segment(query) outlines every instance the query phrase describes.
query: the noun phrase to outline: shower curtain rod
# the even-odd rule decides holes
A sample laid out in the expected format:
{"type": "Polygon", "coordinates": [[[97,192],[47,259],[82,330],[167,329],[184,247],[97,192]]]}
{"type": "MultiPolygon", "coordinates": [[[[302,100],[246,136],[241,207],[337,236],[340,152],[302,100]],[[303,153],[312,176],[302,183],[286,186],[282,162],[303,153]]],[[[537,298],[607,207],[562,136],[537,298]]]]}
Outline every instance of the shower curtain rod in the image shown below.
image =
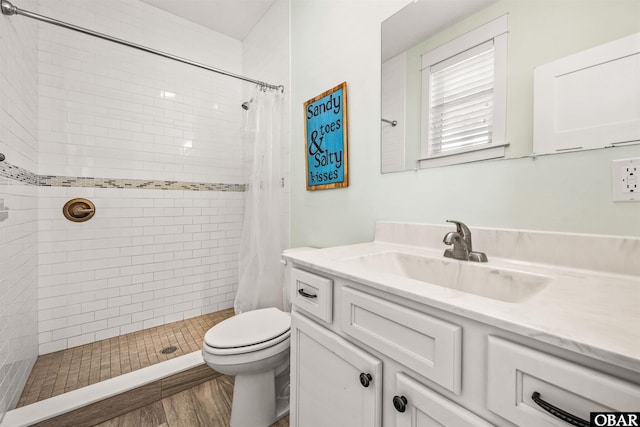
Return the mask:
{"type": "Polygon", "coordinates": [[[284,86],[280,85],[273,85],[209,66],[157,50],[133,43],[71,24],[51,18],[21,9],[15,6],[7,0],[1,0],[1,6],[2,14],[7,15],[20,15],[86,34],[95,37],[130,47],[176,61],[227,76],[253,83],[265,88],[277,90],[284,92],[284,86]]]}

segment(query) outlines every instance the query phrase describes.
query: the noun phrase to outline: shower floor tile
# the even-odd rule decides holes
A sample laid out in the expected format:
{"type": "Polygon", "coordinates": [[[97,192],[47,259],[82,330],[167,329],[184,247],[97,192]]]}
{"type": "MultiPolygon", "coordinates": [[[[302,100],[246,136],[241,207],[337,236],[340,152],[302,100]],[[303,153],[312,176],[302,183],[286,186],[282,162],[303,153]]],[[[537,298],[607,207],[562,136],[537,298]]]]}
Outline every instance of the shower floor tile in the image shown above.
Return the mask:
{"type": "Polygon", "coordinates": [[[208,314],[84,345],[57,352],[44,355],[38,357],[25,386],[17,407],[24,406],[73,390],[127,373],[201,349],[204,335],[211,327],[234,314],[233,308],[208,314]],[[171,346],[176,347],[174,352],[162,355],[161,350],[171,346]]]}

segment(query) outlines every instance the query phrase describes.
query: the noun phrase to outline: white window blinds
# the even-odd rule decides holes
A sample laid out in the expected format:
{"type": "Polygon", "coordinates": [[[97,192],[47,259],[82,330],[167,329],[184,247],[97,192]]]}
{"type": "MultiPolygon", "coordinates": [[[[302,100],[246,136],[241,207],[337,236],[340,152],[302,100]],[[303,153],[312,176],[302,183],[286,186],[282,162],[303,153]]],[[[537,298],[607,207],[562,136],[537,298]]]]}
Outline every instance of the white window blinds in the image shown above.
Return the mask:
{"type": "Polygon", "coordinates": [[[445,154],[453,150],[460,151],[475,146],[491,144],[492,140],[493,107],[494,103],[494,46],[492,40],[443,61],[430,67],[429,125],[429,155],[445,154]]]}

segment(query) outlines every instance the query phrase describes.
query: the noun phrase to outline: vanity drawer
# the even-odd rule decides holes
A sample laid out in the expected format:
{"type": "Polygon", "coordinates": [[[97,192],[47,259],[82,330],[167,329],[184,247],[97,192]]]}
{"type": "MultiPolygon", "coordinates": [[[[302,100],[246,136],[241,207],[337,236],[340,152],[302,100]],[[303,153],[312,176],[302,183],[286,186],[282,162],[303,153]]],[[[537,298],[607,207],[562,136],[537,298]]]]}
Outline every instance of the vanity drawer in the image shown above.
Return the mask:
{"type": "Polygon", "coordinates": [[[622,380],[551,355],[489,335],[488,340],[488,409],[519,426],[533,426],[548,425],[564,427],[570,424],[546,412],[532,397],[537,392],[537,398],[554,406],[585,421],[589,426],[590,412],[611,411],[638,411],[640,399],[640,386],[622,380]]]}
{"type": "Polygon", "coordinates": [[[292,294],[291,299],[292,303],[297,307],[328,323],[332,323],[333,289],[333,280],[296,268],[292,268],[290,277],[292,294]]]}
{"type": "Polygon", "coordinates": [[[425,377],[459,395],[461,387],[461,347],[462,327],[406,307],[345,286],[341,291],[341,306],[340,327],[343,332],[395,360],[425,377]]]}

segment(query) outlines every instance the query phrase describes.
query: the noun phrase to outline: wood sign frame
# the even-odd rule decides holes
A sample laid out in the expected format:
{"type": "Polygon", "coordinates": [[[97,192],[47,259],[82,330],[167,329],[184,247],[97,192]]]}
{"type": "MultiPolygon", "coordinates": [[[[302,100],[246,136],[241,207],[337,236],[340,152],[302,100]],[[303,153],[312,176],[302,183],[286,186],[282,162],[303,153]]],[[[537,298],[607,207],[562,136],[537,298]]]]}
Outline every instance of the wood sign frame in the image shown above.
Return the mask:
{"type": "Polygon", "coordinates": [[[346,81],[304,103],[305,125],[305,144],[306,187],[307,191],[347,187],[348,183],[347,97],[346,81]]]}

